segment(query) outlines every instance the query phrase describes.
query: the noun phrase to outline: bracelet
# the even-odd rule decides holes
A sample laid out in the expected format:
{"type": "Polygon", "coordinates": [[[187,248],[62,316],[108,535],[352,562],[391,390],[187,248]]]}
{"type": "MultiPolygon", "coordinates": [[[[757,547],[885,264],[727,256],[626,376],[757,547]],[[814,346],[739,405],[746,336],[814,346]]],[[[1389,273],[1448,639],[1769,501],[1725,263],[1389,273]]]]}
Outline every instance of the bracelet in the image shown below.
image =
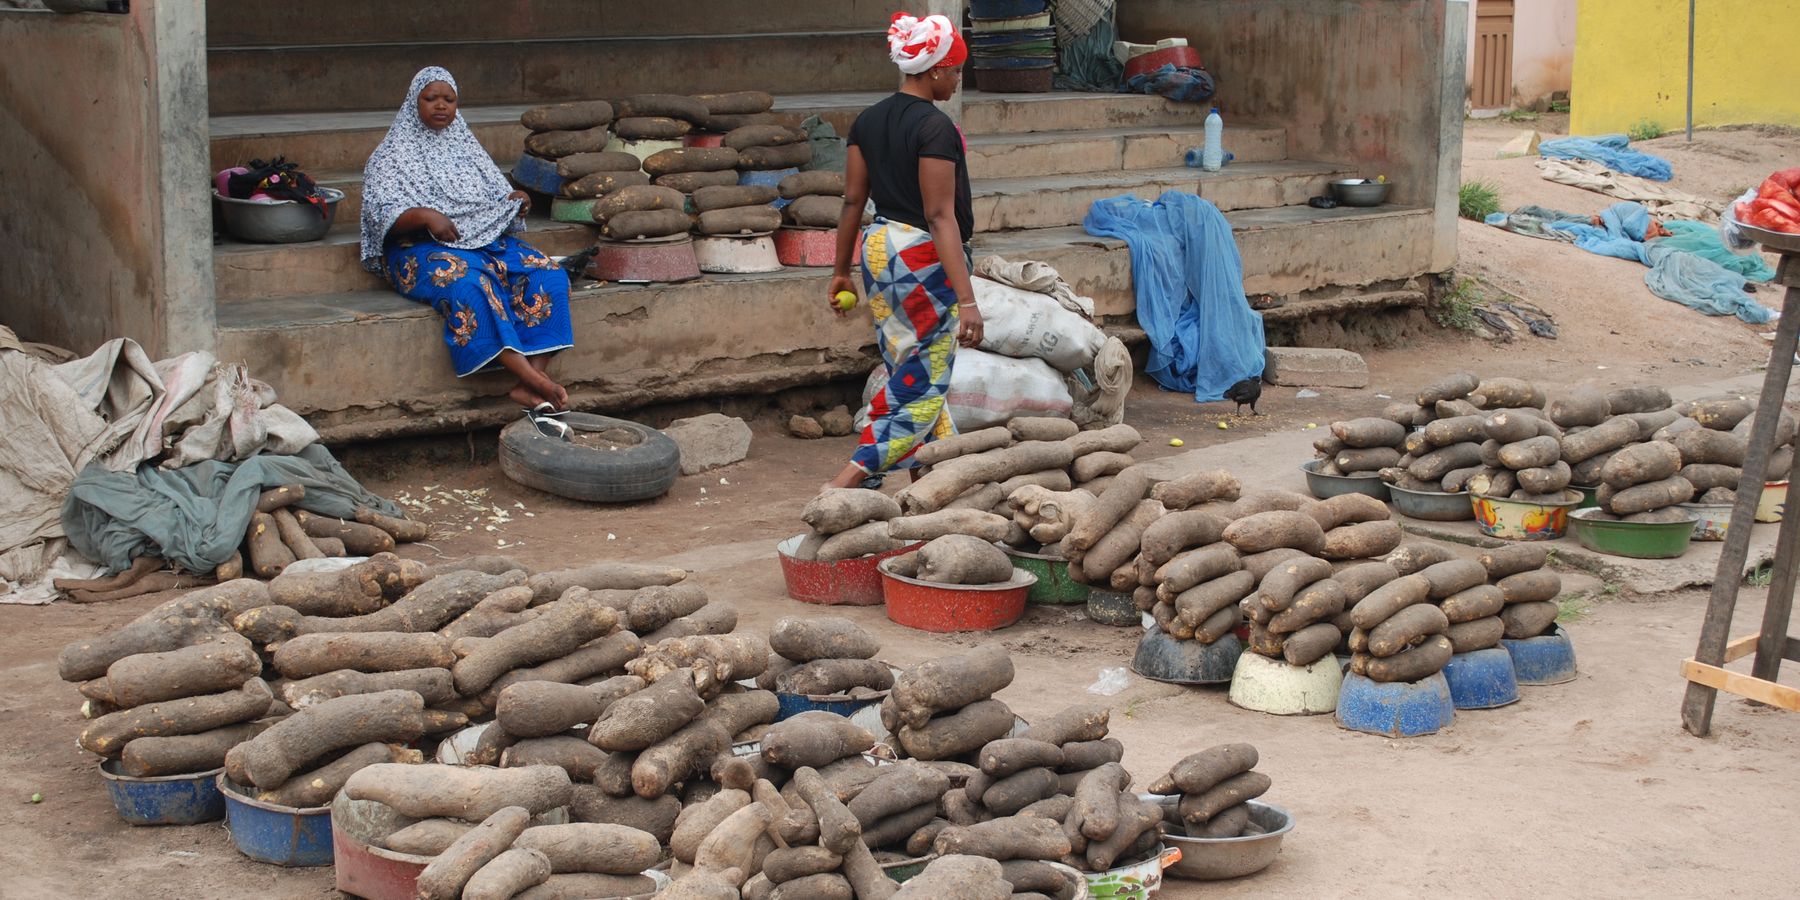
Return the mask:
{"type": "Polygon", "coordinates": [[[978,305],[974,302],[963,302],[959,301],[958,306],[966,308],[973,308],[978,305]]]}

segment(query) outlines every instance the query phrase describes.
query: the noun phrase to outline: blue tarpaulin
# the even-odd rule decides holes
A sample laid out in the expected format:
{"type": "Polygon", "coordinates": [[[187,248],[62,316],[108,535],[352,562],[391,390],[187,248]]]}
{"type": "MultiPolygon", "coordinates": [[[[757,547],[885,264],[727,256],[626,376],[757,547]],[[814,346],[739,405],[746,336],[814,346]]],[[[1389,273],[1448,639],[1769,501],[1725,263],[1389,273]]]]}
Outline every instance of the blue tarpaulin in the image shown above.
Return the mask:
{"type": "Polygon", "coordinates": [[[1232,384],[1263,371],[1265,342],[1262,318],[1251,309],[1244,295],[1241,259],[1228,223],[1215,205],[1192,194],[1170,190],[1153,203],[1128,195],[1095,201],[1083,222],[1088,234],[1124,239],[1130,250],[1139,321],[1150,338],[1151,348],[1147,371],[1165,390],[1192,392],[1199,403],[1220,400],[1232,384]]]}
{"type": "Polygon", "coordinates": [[[1734,315],[1751,324],[1766,324],[1774,314],[1744,291],[1747,280],[1767,281],[1774,273],[1759,257],[1742,257],[1729,253],[1715,229],[1701,223],[1673,221],[1666,224],[1672,236],[1646,239],[1651,218],[1641,203],[1620,202],[1600,212],[1601,225],[1553,221],[1547,227],[1574,235],[1577,246],[1592,253],[1636,261],[1653,268],[1645,276],[1646,285],[1659,297],[1682,304],[1709,315],[1734,315]]]}
{"type": "Polygon", "coordinates": [[[1615,172],[1633,175],[1657,181],[1669,181],[1672,177],[1672,168],[1667,160],[1648,153],[1629,149],[1630,139],[1620,133],[1589,138],[1577,137],[1559,138],[1541,142],[1539,152],[1542,157],[1565,159],[1585,159],[1599,162],[1615,172]]]}

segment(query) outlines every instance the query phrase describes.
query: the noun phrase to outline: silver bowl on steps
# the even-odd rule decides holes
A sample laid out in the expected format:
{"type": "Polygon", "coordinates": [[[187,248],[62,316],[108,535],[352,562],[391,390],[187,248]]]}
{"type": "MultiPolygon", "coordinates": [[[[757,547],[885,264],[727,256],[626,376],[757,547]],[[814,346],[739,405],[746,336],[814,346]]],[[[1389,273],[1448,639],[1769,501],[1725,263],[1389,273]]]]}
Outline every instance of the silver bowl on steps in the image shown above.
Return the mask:
{"type": "Polygon", "coordinates": [[[338,203],[346,196],[342,190],[319,186],[318,191],[325,199],[323,215],[316,205],[298,202],[236,199],[214,192],[225,230],[234,239],[255,243],[295,243],[315,241],[324,237],[332,225],[338,203]]]}
{"type": "Polygon", "coordinates": [[[1332,196],[1340,205],[1354,207],[1374,207],[1385,203],[1392,186],[1392,182],[1380,182],[1357,178],[1333,180],[1329,185],[1332,196]]]}

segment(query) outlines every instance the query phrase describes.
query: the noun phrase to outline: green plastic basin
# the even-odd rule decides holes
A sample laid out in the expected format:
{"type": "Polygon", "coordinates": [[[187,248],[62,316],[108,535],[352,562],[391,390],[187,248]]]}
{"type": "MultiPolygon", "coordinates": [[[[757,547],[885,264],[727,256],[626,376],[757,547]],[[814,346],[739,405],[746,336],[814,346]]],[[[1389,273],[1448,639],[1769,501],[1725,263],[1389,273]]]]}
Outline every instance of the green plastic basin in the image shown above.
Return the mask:
{"type": "Polygon", "coordinates": [[[1088,586],[1072,580],[1068,573],[1068,561],[1062,558],[1009,549],[1007,553],[1012,560],[1015,568],[1030,572],[1038,578],[1027,594],[1027,603],[1041,605],[1066,605],[1086,603],[1090,590],[1088,586]]]}
{"type": "Polygon", "coordinates": [[[1578,542],[1587,549],[1606,554],[1640,559],[1663,559],[1679,557],[1685,553],[1692,539],[1698,516],[1690,514],[1687,518],[1671,523],[1637,523],[1596,519],[1597,510],[1578,510],[1570,515],[1571,527],[1578,542]]]}

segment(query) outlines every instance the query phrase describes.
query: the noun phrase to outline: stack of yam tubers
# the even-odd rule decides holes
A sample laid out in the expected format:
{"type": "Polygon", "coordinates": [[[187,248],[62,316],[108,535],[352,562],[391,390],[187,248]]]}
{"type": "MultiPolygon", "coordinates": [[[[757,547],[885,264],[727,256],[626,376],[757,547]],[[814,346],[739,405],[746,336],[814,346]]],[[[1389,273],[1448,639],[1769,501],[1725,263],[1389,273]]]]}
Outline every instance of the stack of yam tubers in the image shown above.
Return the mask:
{"type": "Polygon", "coordinates": [[[810,529],[791,555],[796,560],[834,562],[890,552],[906,546],[889,535],[888,521],[901,515],[901,505],[893,498],[878,491],[859,488],[825,490],[807,503],[800,516],[810,529]]]}
{"type": "MultiPolygon", "coordinates": [[[[269,803],[302,808],[326,804],[350,775],[367,764],[421,761],[409,744],[440,737],[503,709],[532,708],[516,737],[549,738],[593,721],[584,714],[555,728],[543,724],[568,703],[596,705],[625,691],[615,678],[644,655],[644,643],[630,627],[658,640],[658,650],[682,641],[702,641],[735,628],[737,614],[726,604],[714,604],[677,569],[612,562],[534,575],[505,557],[485,557],[434,568],[382,552],[338,572],[285,572],[267,583],[243,577],[169,601],[115,631],[67,646],[58,660],[63,679],[81,684],[89,724],[80,743],[135,776],[193,774],[222,766],[241,791],[269,803]],[[517,699],[506,691],[528,685],[517,699]]],[[[564,754],[566,746],[518,747],[516,759],[566,759],[576,772],[593,760],[564,754]]],[[[499,724],[488,726],[489,766],[515,742],[499,724]]],[[[766,663],[766,645],[750,639],[755,664],[766,663]]]]}
{"type": "Polygon", "coordinates": [[[1244,568],[1256,590],[1236,605],[1250,622],[1248,650],[1296,666],[1313,665],[1339,648],[1347,632],[1347,612],[1399,576],[1392,564],[1379,560],[1401,545],[1400,529],[1388,516],[1386,505],[1363,494],[1344,494],[1321,501],[1305,501],[1292,511],[1277,508],[1257,512],[1261,507],[1293,505],[1298,496],[1266,492],[1244,498],[1239,512],[1249,512],[1226,528],[1225,541],[1244,556],[1244,568]]]}
{"type": "MultiPolygon", "coordinates": [[[[1666,393],[1649,387],[1606,393],[1580,388],[1567,400],[1553,404],[1552,410],[1594,425],[1571,427],[1566,456],[1587,456],[1574,462],[1577,484],[1598,485],[1599,519],[1665,524],[1687,518],[1676,505],[1689,502],[1725,505],[1736,501],[1757,404],[1741,396],[1715,396],[1678,404],[1664,404],[1666,393]]],[[[1787,481],[1792,469],[1796,419],[1783,409],[1777,424],[1775,444],[1760,481],[1787,481]]]]}
{"type": "Polygon", "coordinates": [[[1229,743],[1215,746],[1185,757],[1149,786],[1150,793],[1179,799],[1161,806],[1168,827],[1190,838],[1224,839],[1260,834],[1265,831],[1253,821],[1248,802],[1265,794],[1273,784],[1268,775],[1253,770],[1260,760],[1257,749],[1248,743],[1229,743]]]}
{"type": "Polygon", "coordinates": [[[404,825],[384,837],[385,849],[431,859],[417,877],[415,897],[433,900],[627,896],[653,892],[656,882],[645,873],[663,858],[662,846],[653,834],[625,825],[585,822],[547,824],[548,816],[571,807],[574,788],[566,771],[548,764],[501,769],[428,764],[418,765],[376,764],[356,772],[342,789],[346,799],[382,804],[404,825]]]}
{"type": "Polygon", "coordinates": [[[745,172],[795,169],[812,163],[812,147],[805,132],[779,124],[751,124],[734,129],[724,136],[723,145],[737,151],[739,155],[738,170],[745,172]]]}
{"type": "Polygon", "coordinates": [[[782,210],[784,222],[789,226],[812,228],[836,228],[842,211],[846,177],[840,172],[823,170],[801,171],[788,176],[779,183],[779,197],[789,202],[782,210]]]}
{"type": "Polygon", "coordinates": [[[1015,717],[1008,705],[992,696],[1011,683],[1015,673],[1009,653],[999,644],[988,644],[969,652],[930,660],[907,669],[897,676],[892,690],[880,705],[881,722],[888,732],[887,742],[895,756],[930,761],[967,761],[990,741],[1009,735],[1015,726],[1015,717]]]}
{"type": "Polygon", "coordinates": [[[875,658],[880,646],[873,637],[849,619],[831,616],[812,616],[807,618],[785,617],[776,622],[769,634],[770,654],[766,668],[758,678],[758,686],[766,690],[811,697],[870,699],[882,697],[894,685],[893,669],[875,658]]]}
{"type": "Polygon", "coordinates": [[[1415,683],[1442,671],[1457,650],[1454,641],[1462,640],[1465,652],[1497,644],[1500,635],[1492,634],[1492,642],[1484,644],[1482,636],[1491,633],[1491,623],[1483,621],[1499,612],[1496,592],[1488,590],[1489,572],[1480,561],[1459,558],[1439,544],[1411,543],[1400,546],[1383,560],[1385,580],[1348,608],[1341,621],[1347,626],[1347,648],[1351,653],[1350,672],[1384,683],[1415,683]],[[1450,614],[1458,617],[1454,626],[1450,614]]]}
{"type": "Polygon", "coordinates": [[[1402,455],[1401,447],[1410,430],[1409,424],[1399,423],[1390,418],[1366,417],[1330,423],[1327,435],[1314,442],[1318,462],[1314,472],[1331,476],[1371,476],[1398,465],[1402,455]]]}
{"type": "Polygon", "coordinates": [[[424,524],[385,515],[367,508],[356,509],[353,519],[342,519],[305,510],[305,488],[297,484],[267,490],[259,497],[241,550],[215,570],[214,575],[220,583],[243,577],[274,579],[299,560],[327,558],[368,557],[394,550],[396,544],[426,540],[430,532],[424,524]]]}
{"type": "Polygon", "coordinates": [[[609,128],[614,120],[614,107],[606,101],[591,100],[539,106],[528,109],[521,116],[520,122],[530,132],[525,139],[525,154],[557,165],[559,172],[565,179],[580,177],[590,172],[562,171],[562,160],[585,155],[597,155],[605,151],[613,136],[609,128]]]}
{"type": "Polygon", "coordinates": [[[1502,377],[1482,378],[1467,372],[1446,376],[1421,390],[1413,403],[1391,404],[1383,414],[1388,420],[1414,427],[1402,437],[1400,459],[1380,472],[1382,479],[1409,491],[1455,493],[1466,491],[1497,498],[1551,502],[1562,501],[1570,479],[1566,466],[1559,465],[1559,442],[1563,431],[1543,411],[1547,399],[1542,388],[1519,379],[1502,377]]]}

